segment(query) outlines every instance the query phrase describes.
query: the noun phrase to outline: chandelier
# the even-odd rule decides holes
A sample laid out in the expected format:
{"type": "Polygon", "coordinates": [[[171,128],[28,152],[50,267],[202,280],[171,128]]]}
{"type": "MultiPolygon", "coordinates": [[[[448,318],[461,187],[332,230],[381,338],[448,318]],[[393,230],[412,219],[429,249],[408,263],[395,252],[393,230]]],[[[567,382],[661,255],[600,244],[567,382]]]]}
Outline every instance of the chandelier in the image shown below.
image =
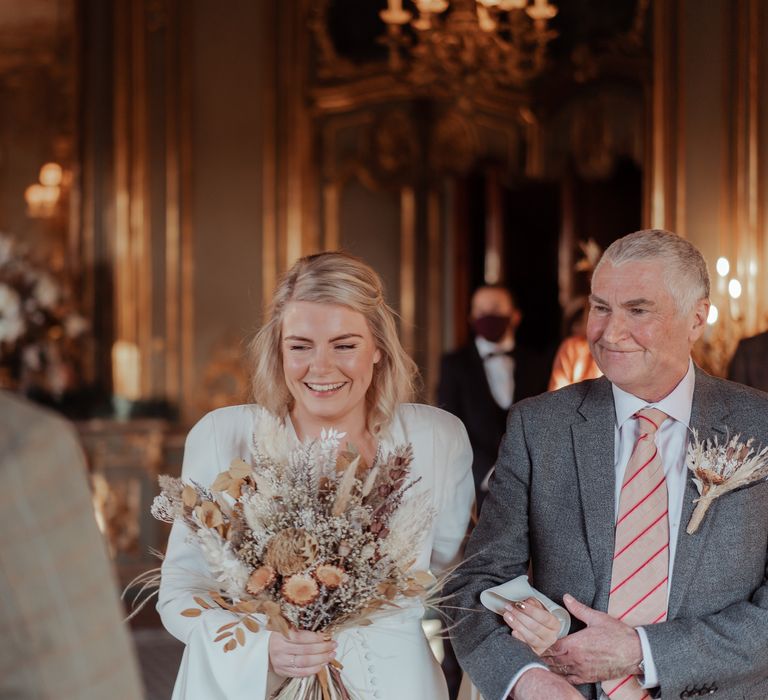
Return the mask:
{"type": "Polygon", "coordinates": [[[395,73],[406,77],[413,83],[423,86],[440,86],[459,90],[504,87],[521,87],[541,73],[546,64],[546,51],[548,43],[557,36],[557,32],[548,27],[548,21],[557,14],[557,7],[547,0],[498,0],[413,0],[415,12],[404,9],[402,0],[388,0],[388,8],[380,12],[380,16],[387,26],[387,34],[383,41],[388,47],[390,69],[395,73]]]}

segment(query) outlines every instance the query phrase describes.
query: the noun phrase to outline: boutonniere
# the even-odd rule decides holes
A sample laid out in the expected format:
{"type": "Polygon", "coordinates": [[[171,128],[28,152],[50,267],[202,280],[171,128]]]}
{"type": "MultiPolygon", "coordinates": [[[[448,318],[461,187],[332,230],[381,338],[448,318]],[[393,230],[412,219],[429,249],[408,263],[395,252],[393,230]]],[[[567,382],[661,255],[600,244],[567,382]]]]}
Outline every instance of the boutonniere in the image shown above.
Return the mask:
{"type": "Polygon", "coordinates": [[[686,531],[690,535],[696,532],[712,502],[724,494],[753,484],[768,477],[768,447],[755,449],[753,437],[745,442],[740,441],[740,433],[720,444],[716,438],[700,441],[695,428],[687,450],[686,465],[693,473],[693,480],[700,495],[695,501],[697,505],[688,524],[686,531]]]}

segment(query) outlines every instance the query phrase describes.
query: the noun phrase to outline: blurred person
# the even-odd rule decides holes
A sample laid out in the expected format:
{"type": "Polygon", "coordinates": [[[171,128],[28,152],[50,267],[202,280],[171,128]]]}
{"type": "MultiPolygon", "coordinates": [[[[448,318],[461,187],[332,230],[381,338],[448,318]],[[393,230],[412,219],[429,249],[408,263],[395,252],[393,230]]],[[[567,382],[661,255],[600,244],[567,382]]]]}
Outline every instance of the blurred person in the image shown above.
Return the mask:
{"type": "Polygon", "coordinates": [[[594,379],[603,375],[593,357],[586,336],[586,325],[589,307],[586,300],[571,326],[570,333],[562,342],[556,352],[552,367],[548,390],[552,391],[586,379],[594,379]]]}
{"type": "Polygon", "coordinates": [[[79,700],[139,700],[143,694],[133,649],[116,591],[117,585],[94,514],[84,458],[72,428],[64,420],[21,399],[0,390],[0,578],[0,698],[39,700],[67,698],[79,700]]]}
{"type": "MultiPolygon", "coordinates": [[[[280,417],[300,441],[319,437],[322,429],[333,428],[343,433],[370,466],[377,463],[378,456],[405,442],[413,446],[412,477],[420,481],[413,491],[428,494],[435,517],[412,567],[417,570],[445,571],[459,561],[473,501],[470,446],[462,423],[448,412],[410,402],[417,368],[399,343],[394,312],[385,302],[381,280],[370,266],[346,253],[328,252],[302,258],[284,275],[273,296],[267,318],[251,344],[254,404],[229,407],[210,412],[188,433],[181,477],[208,486],[235,458],[249,455],[255,404],[280,417]]],[[[445,700],[447,685],[422,629],[423,605],[415,601],[365,627],[355,627],[339,632],[333,641],[315,632],[291,630],[288,635],[263,629],[251,635],[246,646],[226,655],[214,640],[216,628],[238,618],[223,609],[206,610],[197,618],[182,617],[181,612],[194,604],[194,579],[208,571],[201,551],[188,541],[185,525],[174,523],[163,565],[158,608],[166,628],[186,645],[173,695],[173,700],[265,700],[287,679],[314,675],[335,658],[343,665],[343,678],[359,697],[407,700],[445,700]]]]}
{"type": "Polygon", "coordinates": [[[768,393],[768,330],[752,337],[741,339],[731,360],[728,370],[728,379],[763,391],[768,393]]]}
{"type": "Polygon", "coordinates": [[[549,374],[549,362],[544,353],[539,353],[519,343],[516,334],[522,315],[511,292],[500,285],[486,285],[478,288],[472,295],[469,320],[474,336],[466,345],[443,356],[437,394],[437,405],[461,419],[467,430],[473,452],[473,470],[478,512],[488,489],[487,484],[505,428],[507,412],[514,402],[546,391],[549,374]]]}

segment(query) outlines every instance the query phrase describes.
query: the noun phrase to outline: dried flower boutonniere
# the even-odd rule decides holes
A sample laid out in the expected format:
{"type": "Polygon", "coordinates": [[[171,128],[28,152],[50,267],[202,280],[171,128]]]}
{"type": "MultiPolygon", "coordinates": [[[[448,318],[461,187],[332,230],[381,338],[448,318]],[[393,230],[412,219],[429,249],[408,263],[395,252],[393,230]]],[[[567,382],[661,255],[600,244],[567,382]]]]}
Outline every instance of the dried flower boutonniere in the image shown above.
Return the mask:
{"type": "Polygon", "coordinates": [[[720,444],[716,438],[699,441],[697,430],[693,429],[693,437],[687,449],[686,465],[694,474],[693,480],[701,497],[695,500],[697,504],[686,530],[689,535],[696,532],[712,502],[724,494],[768,478],[768,447],[754,449],[752,437],[745,442],[739,442],[741,435],[737,434],[720,444]]]}

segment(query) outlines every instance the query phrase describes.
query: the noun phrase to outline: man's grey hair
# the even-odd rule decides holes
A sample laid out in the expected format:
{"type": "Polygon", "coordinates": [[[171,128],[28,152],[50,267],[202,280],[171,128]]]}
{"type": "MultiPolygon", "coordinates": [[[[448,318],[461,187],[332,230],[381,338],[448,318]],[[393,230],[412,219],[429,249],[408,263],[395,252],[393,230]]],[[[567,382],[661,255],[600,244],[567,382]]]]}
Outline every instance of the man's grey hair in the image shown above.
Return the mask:
{"type": "Polygon", "coordinates": [[[615,241],[607,248],[595,269],[595,274],[605,262],[617,267],[628,262],[657,260],[664,264],[664,278],[668,289],[675,301],[679,313],[688,314],[699,300],[710,298],[710,279],[706,263],[700,251],[687,240],[671,232],[658,229],[646,229],[629,234],[615,241]]]}

